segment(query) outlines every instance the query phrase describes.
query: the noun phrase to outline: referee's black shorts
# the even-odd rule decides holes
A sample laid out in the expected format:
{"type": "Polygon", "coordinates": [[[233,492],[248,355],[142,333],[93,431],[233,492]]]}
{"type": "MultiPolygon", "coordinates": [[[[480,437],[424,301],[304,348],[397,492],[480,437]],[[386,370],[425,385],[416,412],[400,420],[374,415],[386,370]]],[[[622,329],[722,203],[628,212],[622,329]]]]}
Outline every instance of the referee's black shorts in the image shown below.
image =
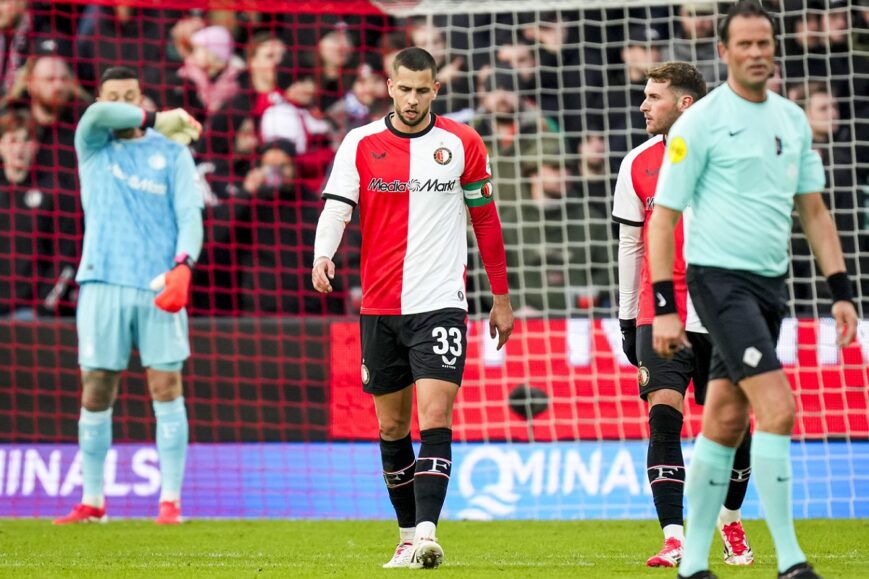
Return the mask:
{"type": "Polygon", "coordinates": [[[691,349],[685,347],[668,360],[661,358],[655,351],[652,345],[652,326],[644,324],[637,328],[636,352],[639,363],[638,372],[639,393],[642,400],[647,400],[649,393],[660,390],[673,390],[685,397],[689,384],[693,382],[695,401],[702,406],[705,400],[712,347],[711,342],[707,334],[692,332],[687,332],[687,336],[692,345],[691,349]]]}
{"type": "Polygon", "coordinates": [[[787,296],[784,276],[767,277],[745,271],[693,265],[689,265],[687,271],[687,282],[692,300],[703,324],[709,332],[714,346],[711,359],[709,374],[709,380],[725,378],[737,383],[743,379],[782,368],[777,356],[776,349],[782,320],[787,310],[786,302],[787,296]]]}

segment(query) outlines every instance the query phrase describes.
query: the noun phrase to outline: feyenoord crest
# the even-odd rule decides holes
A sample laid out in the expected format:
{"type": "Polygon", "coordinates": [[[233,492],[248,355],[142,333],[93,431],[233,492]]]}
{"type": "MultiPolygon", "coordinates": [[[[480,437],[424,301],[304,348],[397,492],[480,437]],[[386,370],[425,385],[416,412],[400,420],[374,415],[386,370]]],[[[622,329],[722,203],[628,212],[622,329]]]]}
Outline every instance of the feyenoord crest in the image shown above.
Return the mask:
{"type": "Polygon", "coordinates": [[[442,146],[435,150],[433,157],[436,162],[441,165],[445,165],[449,164],[452,159],[452,154],[450,150],[442,146]]]}
{"type": "Polygon", "coordinates": [[[482,197],[487,198],[491,198],[493,194],[493,188],[491,182],[486,182],[481,189],[481,193],[482,197]]]}
{"type": "Polygon", "coordinates": [[[361,369],[361,376],[363,384],[367,385],[369,383],[370,379],[370,374],[369,370],[365,364],[362,364],[361,369]]]}
{"type": "Polygon", "coordinates": [[[641,366],[638,370],[638,379],[640,386],[645,387],[649,383],[650,377],[650,371],[645,366],[641,366]]]}

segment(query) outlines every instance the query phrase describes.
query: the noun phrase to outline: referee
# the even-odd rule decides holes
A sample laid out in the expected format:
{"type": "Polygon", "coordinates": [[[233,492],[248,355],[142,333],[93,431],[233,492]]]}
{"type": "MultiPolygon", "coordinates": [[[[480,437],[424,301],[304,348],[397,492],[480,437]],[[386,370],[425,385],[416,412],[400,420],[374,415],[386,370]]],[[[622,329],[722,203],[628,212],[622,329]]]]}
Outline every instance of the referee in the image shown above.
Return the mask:
{"type": "Polygon", "coordinates": [[[756,0],[742,0],[733,5],[719,27],[719,54],[728,68],[728,81],[685,112],[671,129],[665,162],[660,174],[649,232],[650,266],[655,296],[654,348],[666,358],[689,344],[675,306],[673,283],[674,228],[682,211],[690,205],[694,210],[686,250],[688,288],[696,308],[714,344],[702,428],[687,476],[688,530],[679,577],[699,579],[714,577],[708,570],[708,554],[719,509],[727,490],[735,452],[747,427],[751,409],[756,419],[751,451],[752,471],[777,554],[779,578],[808,579],[817,577],[797,542],[792,517],[792,475],[789,448],[794,419],[794,400],[788,380],[776,355],[776,345],[786,305],[785,275],[788,269],[788,246],[794,205],[831,291],[839,345],[844,347],[854,339],[858,320],[837,232],[819,192],[826,184],[820,159],[811,149],[811,132],[803,112],[793,103],[767,90],[766,83],[773,71],[775,28],[772,18],[756,0]]]}

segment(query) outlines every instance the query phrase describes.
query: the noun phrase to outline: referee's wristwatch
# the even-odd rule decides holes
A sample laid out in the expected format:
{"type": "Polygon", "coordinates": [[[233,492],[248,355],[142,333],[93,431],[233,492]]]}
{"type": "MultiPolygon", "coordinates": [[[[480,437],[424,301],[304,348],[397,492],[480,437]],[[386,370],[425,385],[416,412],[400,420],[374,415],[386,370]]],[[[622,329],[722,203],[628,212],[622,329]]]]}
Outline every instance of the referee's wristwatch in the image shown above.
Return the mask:
{"type": "Polygon", "coordinates": [[[175,267],[182,265],[188,266],[191,270],[194,268],[195,262],[186,252],[183,252],[177,255],[176,255],[174,259],[175,267]]]}

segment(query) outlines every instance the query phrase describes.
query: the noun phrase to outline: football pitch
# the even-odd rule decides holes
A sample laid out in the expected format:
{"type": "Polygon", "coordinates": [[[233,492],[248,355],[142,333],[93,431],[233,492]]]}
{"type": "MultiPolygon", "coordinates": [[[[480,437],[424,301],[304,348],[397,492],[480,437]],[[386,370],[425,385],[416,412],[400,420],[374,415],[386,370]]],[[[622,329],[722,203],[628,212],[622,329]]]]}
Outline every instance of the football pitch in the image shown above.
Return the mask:
{"type": "MultiPolygon", "coordinates": [[[[602,577],[673,578],[677,574],[671,569],[646,569],[643,562],[661,546],[660,531],[655,521],[507,522],[444,522],[438,530],[445,553],[445,564],[435,571],[385,570],[379,567],[389,558],[396,539],[395,524],[385,522],[267,521],[191,521],[179,527],[158,527],[148,520],[114,521],[104,525],[53,527],[48,520],[4,520],[0,520],[0,577],[161,577],[349,577],[370,578],[425,573],[456,577],[602,577]]],[[[869,577],[869,520],[809,520],[796,522],[801,542],[818,571],[827,579],[869,577]]],[[[772,544],[764,523],[750,520],[745,526],[757,560],[751,568],[726,568],[721,561],[719,538],[713,542],[712,569],[722,578],[771,578],[776,576],[772,544]]]]}

